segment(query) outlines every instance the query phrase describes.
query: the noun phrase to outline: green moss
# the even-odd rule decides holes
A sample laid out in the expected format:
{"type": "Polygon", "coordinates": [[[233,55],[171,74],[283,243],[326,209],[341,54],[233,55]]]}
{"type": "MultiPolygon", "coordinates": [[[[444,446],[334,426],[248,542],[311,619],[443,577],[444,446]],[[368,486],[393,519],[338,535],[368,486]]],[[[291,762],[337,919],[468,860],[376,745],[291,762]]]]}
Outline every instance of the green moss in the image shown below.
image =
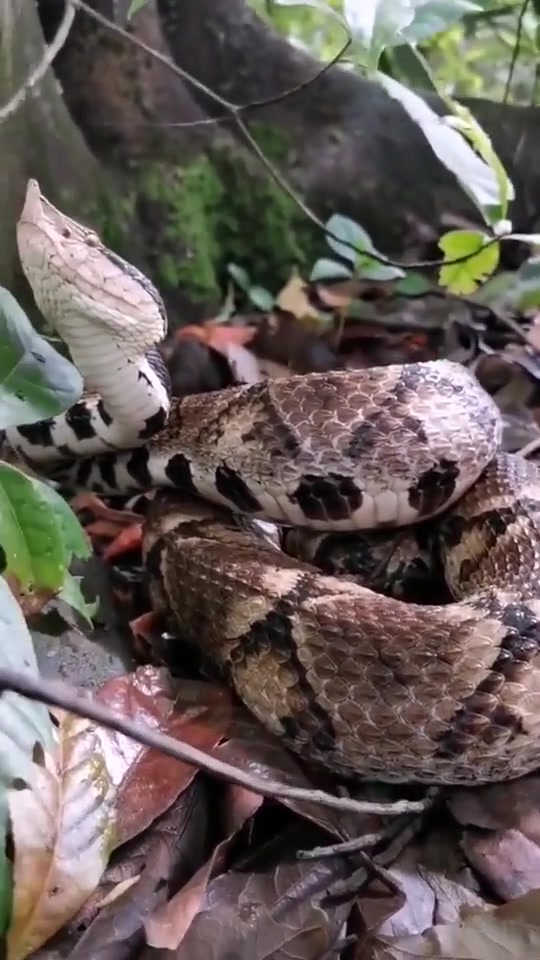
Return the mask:
{"type": "MultiPolygon", "coordinates": [[[[306,219],[296,205],[250,156],[247,161],[240,152],[226,147],[214,148],[184,166],[171,166],[170,161],[147,163],[135,172],[127,201],[115,198],[91,217],[106,243],[126,256],[133,222],[140,218],[144,243],[154,280],[162,292],[182,290],[193,303],[214,304],[221,302],[228,277],[227,264],[232,262],[244,267],[252,281],[277,294],[294,266],[306,275],[324,246],[324,238],[306,219]]],[[[288,145],[282,136],[260,126],[254,134],[267,155],[274,162],[286,155],[288,145]]]]}
{"type": "Polygon", "coordinates": [[[215,227],[215,211],[220,209],[224,201],[223,188],[207,158],[200,158],[184,169],[157,164],[146,166],[139,178],[140,195],[146,203],[155,204],[157,219],[161,227],[155,254],[156,282],[171,289],[182,288],[194,302],[213,301],[221,297],[218,275],[220,256],[219,240],[215,227]]]}

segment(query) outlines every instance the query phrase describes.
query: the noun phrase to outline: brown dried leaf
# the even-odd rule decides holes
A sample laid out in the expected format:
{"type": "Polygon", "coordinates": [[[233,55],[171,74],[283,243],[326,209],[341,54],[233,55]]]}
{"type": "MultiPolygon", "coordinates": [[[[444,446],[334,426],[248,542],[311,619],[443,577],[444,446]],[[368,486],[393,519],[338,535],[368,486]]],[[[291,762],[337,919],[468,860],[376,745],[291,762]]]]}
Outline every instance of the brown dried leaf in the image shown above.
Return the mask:
{"type": "MultiPolygon", "coordinates": [[[[230,719],[231,697],[225,689],[209,684],[186,681],[173,685],[166,670],[149,666],[138,669],[135,673],[109,681],[99,692],[98,698],[124,717],[149,725],[200,749],[208,750],[215,746],[226,733],[230,719]]],[[[100,737],[106,764],[117,788],[117,844],[122,843],[142,830],[167,809],[176,798],[191,782],[197,771],[193,766],[170,758],[158,750],[149,748],[113,730],[100,727],[100,737]]]]}
{"type": "Polygon", "coordinates": [[[246,326],[218,325],[210,322],[201,326],[195,325],[187,325],[175,332],[175,340],[192,339],[197,340],[222,353],[231,345],[244,346],[252,341],[256,332],[256,326],[246,326]]]}
{"type": "Polygon", "coordinates": [[[503,833],[486,833],[466,832],[463,841],[463,849],[469,861],[502,899],[507,900],[514,899],[523,894],[540,888],[540,846],[517,830],[508,830],[503,833]]]}
{"type": "Polygon", "coordinates": [[[478,787],[473,790],[455,788],[447,797],[446,804],[455,819],[465,826],[476,826],[483,829],[502,830],[513,828],[528,832],[524,824],[540,809],[540,776],[534,775],[509,782],[478,787]]]}
{"type": "Polygon", "coordinates": [[[43,763],[37,764],[35,789],[10,789],[7,794],[15,849],[13,913],[8,938],[8,960],[18,960],[29,955],[61,928],[79,909],[98,884],[113,844],[114,819],[113,815],[114,785],[102,756],[100,741],[92,722],[64,713],[58,730],[59,746],[55,756],[45,756],[43,763]]]}
{"type": "Polygon", "coordinates": [[[258,361],[254,353],[244,347],[234,343],[225,344],[221,351],[229,364],[234,381],[239,384],[252,384],[258,382],[264,378],[258,361]]]}
{"type": "Polygon", "coordinates": [[[291,314],[304,325],[311,329],[321,329],[321,314],[311,302],[308,295],[309,285],[294,271],[291,277],[278,295],[275,302],[277,307],[291,314]]]}
{"type": "Polygon", "coordinates": [[[372,956],[378,960],[402,960],[406,957],[434,957],[457,958],[464,960],[536,960],[540,955],[540,893],[534,892],[495,909],[468,913],[457,923],[434,926],[421,935],[391,940],[379,940],[375,943],[372,956]]]}

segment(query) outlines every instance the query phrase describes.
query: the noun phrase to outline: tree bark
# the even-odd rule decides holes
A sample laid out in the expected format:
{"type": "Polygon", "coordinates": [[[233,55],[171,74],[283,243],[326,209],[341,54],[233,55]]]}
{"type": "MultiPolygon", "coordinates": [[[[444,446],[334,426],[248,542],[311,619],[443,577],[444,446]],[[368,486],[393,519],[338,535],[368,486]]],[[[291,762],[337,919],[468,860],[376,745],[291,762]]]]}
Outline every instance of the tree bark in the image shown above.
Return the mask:
{"type": "MultiPolygon", "coordinates": [[[[62,100],[53,72],[49,69],[40,85],[28,94],[22,105],[0,125],[0,202],[2,213],[0,220],[0,284],[8,286],[24,306],[31,309],[33,300],[19,265],[14,227],[22,207],[28,177],[37,177],[53,203],[57,203],[73,214],[90,208],[96,198],[111,188],[108,180],[90,152],[62,100]]],[[[0,105],[6,105],[43,57],[44,44],[35,6],[31,3],[14,3],[9,23],[5,19],[0,28],[0,105]]]]}

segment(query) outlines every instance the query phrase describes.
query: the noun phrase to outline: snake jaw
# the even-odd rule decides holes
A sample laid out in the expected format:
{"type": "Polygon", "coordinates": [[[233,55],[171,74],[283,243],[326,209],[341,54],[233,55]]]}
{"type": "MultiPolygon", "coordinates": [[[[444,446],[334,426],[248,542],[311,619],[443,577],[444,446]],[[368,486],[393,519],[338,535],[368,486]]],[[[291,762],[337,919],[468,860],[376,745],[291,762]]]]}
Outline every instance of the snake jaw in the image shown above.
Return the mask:
{"type": "Polygon", "coordinates": [[[17,226],[17,241],[21,265],[33,291],[38,306],[49,324],[68,341],[73,338],[73,318],[84,315],[88,321],[120,342],[124,356],[135,358],[162,340],[167,332],[167,320],[163,301],[158,291],[143,274],[105,246],[96,232],[78,223],[59,211],[44,197],[36,180],[29,180],[24,204],[17,226]]]}

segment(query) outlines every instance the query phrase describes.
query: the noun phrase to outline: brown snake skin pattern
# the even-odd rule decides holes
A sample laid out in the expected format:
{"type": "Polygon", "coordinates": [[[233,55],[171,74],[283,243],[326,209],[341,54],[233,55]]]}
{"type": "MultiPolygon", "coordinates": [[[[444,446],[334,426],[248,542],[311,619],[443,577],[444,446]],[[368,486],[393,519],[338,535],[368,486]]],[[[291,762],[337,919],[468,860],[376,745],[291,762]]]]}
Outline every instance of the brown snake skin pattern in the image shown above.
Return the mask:
{"type": "Polygon", "coordinates": [[[60,417],[8,431],[8,440],[37,470],[71,485],[110,494],[159,488],[147,518],[143,546],[155,609],[202,653],[263,724],[307,760],[341,776],[395,782],[470,784],[515,778],[540,766],[540,491],[538,467],[500,450],[501,423],[496,407],[467,370],[448,361],[294,377],[173,401],[150,348],[164,333],[164,314],[158,292],[133,268],[104,247],[98,237],[51,207],[32,180],[18,230],[19,255],[40,309],[69,346],[78,367],[102,399],[84,399],[60,417]],[[253,520],[260,517],[304,529],[304,555],[313,558],[323,552],[325,531],[338,533],[431,523],[433,546],[454,602],[443,605],[414,604],[379,594],[351,580],[331,576],[275,547],[253,520]]]}

